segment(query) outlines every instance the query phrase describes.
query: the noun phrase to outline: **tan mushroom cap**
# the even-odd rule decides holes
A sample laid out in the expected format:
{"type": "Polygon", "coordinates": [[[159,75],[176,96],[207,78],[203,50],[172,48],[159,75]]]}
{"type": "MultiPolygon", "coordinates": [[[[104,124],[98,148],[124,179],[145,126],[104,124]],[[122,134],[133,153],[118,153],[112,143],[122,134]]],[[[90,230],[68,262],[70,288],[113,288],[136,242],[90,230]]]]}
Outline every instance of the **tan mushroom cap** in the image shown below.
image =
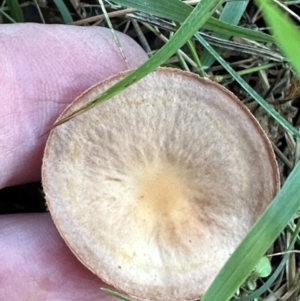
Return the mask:
{"type": "MultiPolygon", "coordinates": [[[[43,165],[43,184],[49,209],[60,234],[79,260],[102,279],[128,295],[147,300],[193,300],[202,296],[220,269],[279,190],[279,179],[276,162],[270,143],[256,120],[234,95],[216,83],[201,78],[193,74],[173,69],[161,68],[106,102],[54,129],[51,133],[46,147],[43,165]]],[[[93,87],[80,96],[59,118],[65,117],[92,100],[125,75],[123,73],[93,87]]]]}

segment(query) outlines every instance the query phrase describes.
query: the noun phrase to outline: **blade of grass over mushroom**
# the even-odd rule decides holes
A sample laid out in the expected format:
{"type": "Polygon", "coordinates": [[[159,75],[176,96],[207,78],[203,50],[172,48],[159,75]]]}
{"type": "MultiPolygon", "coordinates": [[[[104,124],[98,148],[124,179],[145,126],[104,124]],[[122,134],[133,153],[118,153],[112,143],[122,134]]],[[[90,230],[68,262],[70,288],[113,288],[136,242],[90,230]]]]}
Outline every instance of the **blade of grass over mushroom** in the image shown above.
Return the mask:
{"type": "Polygon", "coordinates": [[[109,99],[118,93],[145,76],[162,64],[191,38],[197,29],[199,29],[214,12],[220,4],[224,2],[224,0],[202,0],[195,8],[186,20],[174,35],[170,39],[168,43],[163,47],[152,57],[141,66],[126,77],[111,87],[105,92],[90,103],[72,114],[54,124],[55,127],[73,118],[101,103],[109,99]]]}
{"type": "Polygon", "coordinates": [[[260,6],[264,17],[267,22],[271,27],[274,34],[275,41],[289,60],[292,66],[300,77],[300,62],[299,58],[300,38],[300,32],[295,25],[274,3],[267,1],[259,0],[255,0],[260,6]]]}
{"type": "MultiPolygon", "coordinates": [[[[175,22],[183,23],[193,9],[192,7],[182,2],[177,0],[173,1],[169,0],[153,0],[149,1],[123,0],[116,1],[116,3],[133,8],[152,15],[171,20],[175,22]]],[[[222,34],[225,34],[231,36],[238,36],[261,42],[273,42],[273,38],[269,35],[261,32],[248,29],[232,25],[214,18],[211,16],[203,26],[203,28],[222,34]]],[[[235,0],[233,4],[237,5],[235,0]]]]}
{"type": "Polygon", "coordinates": [[[13,19],[17,22],[24,22],[24,17],[21,6],[20,5],[18,1],[19,0],[7,0],[6,2],[9,9],[11,15],[13,19]]]}
{"type": "Polygon", "coordinates": [[[53,0],[55,4],[60,12],[63,19],[66,25],[73,22],[73,19],[70,13],[65,4],[62,0],[53,0]]]}
{"type": "MultiPolygon", "coordinates": [[[[219,20],[225,22],[232,25],[236,25],[238,24],[246,9],[249,2],[248,0],[244,0],[244,1],[231,2],[227,2],[224,7],[221,13],[219,20]]],[[[201,56],[201,60],[203,65],[207,67],[211,66],[215,60],[215,59],[206,49],[201,56]]],[[[220,38],[224,40],[229,40],[231,36],[232,35],[213,32],[212,35],[216,37],[220,38]]]]}
{"type": "Polygon", "coordinates": [[[300,140],[300,133],[284,118],[268,103],[252,88],[249,84],[245,82],[241,76],[222,58],[210,45],[200,34],[196,33],[195,36],[200,43],[216,58],[219,62],[232,76],[241,86],[244,90],[248,92],[256,101],[258,103],[285,129],[291,134],[299,140],[300,140]]]}
{"type": "Polygon", "coordinates": [[[252,271],[259,259],[263,256],[270,246],[290,221],[300,206],[300,188],[299,184],[300,170],[300,164],[297,164],[285,183],[278,195],[277,195],[261,217],[254,225],[251,230],[226,263],[204,296],[200,301],[226,301],[230,299],[252,271]],[[286,205],[288,201],[289,206],[286,205]]]}

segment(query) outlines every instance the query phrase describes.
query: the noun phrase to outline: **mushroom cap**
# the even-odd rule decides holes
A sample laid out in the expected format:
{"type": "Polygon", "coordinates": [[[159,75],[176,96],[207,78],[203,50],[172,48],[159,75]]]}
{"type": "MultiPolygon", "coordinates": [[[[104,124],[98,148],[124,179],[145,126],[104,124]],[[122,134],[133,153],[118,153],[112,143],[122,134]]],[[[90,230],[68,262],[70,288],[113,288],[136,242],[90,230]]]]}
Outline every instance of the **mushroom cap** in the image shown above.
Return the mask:
{"type": "MultiPolygon", "coordinates": [[[[279,176],[273,150],[261,127],[245,106],[230,92],[218,84],[190,73],[168,68],[160,68],[107,101],[52,130],[45,149],[42,172],[43,184],[48,206],[54,222],[64,240],[81,262],[104,281],[130,296],[146,300],[194,300],[202,296],[226,261],[279,190],[279,176]]],[[[126,75],[122,73],[90,88],[73,102],[62,114],[59,119],[64,118],[92,100],[126,75]]]]}

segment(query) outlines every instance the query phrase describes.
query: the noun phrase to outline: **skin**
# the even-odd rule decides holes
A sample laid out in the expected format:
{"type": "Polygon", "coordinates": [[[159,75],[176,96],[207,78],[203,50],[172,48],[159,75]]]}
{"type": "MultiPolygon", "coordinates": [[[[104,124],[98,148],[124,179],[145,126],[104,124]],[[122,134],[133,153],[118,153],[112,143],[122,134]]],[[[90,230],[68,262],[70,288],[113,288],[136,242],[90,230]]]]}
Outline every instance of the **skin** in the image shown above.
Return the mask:
{"type": "MultiPolygon", "coordinates": [[[[110,31],[103,28],[90,27],[86,28],[60,25],[18,24],[14,25],[0,25],[0,72],[1,76],[0,95],[0,188],[40,180],[42,156],[47,137],[46,133],[63,109],[88,87],[120,71],[136,67],[146,60],[147,56],[135,42],[125,35],[118,35],[127,61],[125,61],[117,47],[110,31]]],[[[53,301],[62,300],[98,300],[107,301],[118,300],[100,291],[100,287],[107,287],[75,258],[58,234],[49,214],[30,214],[4,215],[0,217],[0,299],[15,301],[49,300],[53,301]]]]}

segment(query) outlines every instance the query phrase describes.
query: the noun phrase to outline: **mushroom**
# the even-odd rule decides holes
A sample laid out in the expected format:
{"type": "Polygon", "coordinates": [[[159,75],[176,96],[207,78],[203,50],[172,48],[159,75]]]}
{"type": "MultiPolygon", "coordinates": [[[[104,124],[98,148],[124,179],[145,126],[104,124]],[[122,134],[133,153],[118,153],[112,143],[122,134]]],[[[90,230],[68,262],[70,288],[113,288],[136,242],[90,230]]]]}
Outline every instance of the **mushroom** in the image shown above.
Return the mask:
{"type": "MultiPolygon", "coordinates": [[[[42,173],[44,191],[49,209],[56,227],[71,250],[84,265],[104,281],[130,296],[146,300],[194,300],[202,296],[226,261],[279,190],[279,177],[275,157],[270,143],[259,124],[244,105],[230,92],[215,82],[201,78],[194,74],[169,68],[160,68],[104,103],[53,129],[49,136],[44,155],[42,173]]],[[[66,117],[92,100],[126,75],[122,73],[92,87],[76,99],[62,114],[59,119],[66,117]]]]}

